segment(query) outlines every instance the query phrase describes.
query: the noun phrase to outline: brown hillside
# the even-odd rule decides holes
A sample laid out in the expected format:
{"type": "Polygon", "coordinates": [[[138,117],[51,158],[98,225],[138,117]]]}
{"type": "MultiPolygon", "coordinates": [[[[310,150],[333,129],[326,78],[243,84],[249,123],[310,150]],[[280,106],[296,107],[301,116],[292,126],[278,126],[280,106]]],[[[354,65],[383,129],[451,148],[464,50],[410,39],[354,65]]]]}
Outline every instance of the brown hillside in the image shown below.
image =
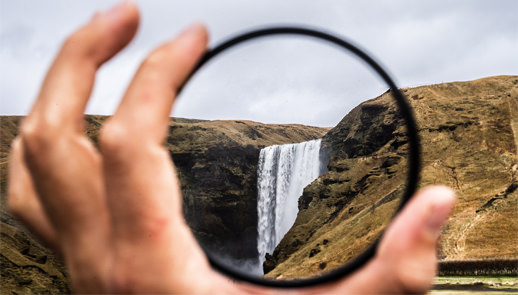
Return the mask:
{"type": "MultiPolygon", "coordinates": [[[[442,235],[439,255],[443,260],[461,259],[518,258],[518,149],[518,76],[500,76],[465,82],[449,83],[413,88],[404,90],[416,114],[421,139],[423,162],[420,187],[431,184],[445,184],[454,188],[458,195],[457,205],[442,235]]],[[[324,144],[332,150],[329,171],[307,187],[299,201],[299,214],[295,223],[265,264],[268,277],[279,278],[305,277],[329,270],[341,265],[364,250],[368,244],[377,238],[389,220],[404,187],[405,157],[407,146],[402,125],[389,92],[366,102],[357,107],[323,138],[324,144]]]]}

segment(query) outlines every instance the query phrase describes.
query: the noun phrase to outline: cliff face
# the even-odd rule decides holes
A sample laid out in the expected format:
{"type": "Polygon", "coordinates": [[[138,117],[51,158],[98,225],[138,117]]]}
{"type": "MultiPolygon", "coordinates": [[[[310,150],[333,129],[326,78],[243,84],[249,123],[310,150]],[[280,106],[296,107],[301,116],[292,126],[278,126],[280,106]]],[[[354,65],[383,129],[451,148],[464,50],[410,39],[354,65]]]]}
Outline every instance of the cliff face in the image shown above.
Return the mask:
{"type": "Polygon", "coordinates": [[[268,256],[263,267],[267,276],[281,279],[305,277],[335,268],[364,251],[379,235],[395,212],[405,188],[407,143],[406,131],[397,109],[390,96],[386,94],[378,98],[363,103],[354,109],[334,128],[329,131],[322,139],[323,151],[329,156],[328,172],[306,187],[299,201],[299,212],[294,225],[286,235],[272,254],[268,256]]]}
{"type": "MultiPolygon", "coordinates": [[[[454,188],[458,195],[457,205],[441,237],[439,256],[443,260],[459,259],[518,258],[518,223],[516,217],[518,199],[518,76],[501,76],[460,83],[446,83],[403,90],[415,112],[421,140],[423,161],[420,185],[444,184],[454,188]]],[[[323,137],[323,141],[331,153],[329,171],[307,187],[299,201],[299,214],[294,225],[264,265],[270,278],[289,278],[309,276],[338,267],[361,252],[379,235],[397,206],[405,184],[407,146],[404,126],[399,118],[389,92],[379,97],[363,103],[344,118],[340,124],[323,137]]]]}
{"type": "MultiPolygon", "coordinates": [[[[171,119],[170,131],[165,143],[173,159],[180,179],[184,201],[184,214],[195,235],[202,245],[214,252],[228,254],[235,259],[256,258],[257,223],[256,198],[257,163],[260,150],[264,146],[305,141],[322,137],[328,129],[298,125],[270,125],[246,121],[208,121],[181,119],[171,119]]],[[[21,117],[5,116],[1,118],[0,172],[1,230],[0,256],[2,283],[1,292],[62,294],[69,292],[63,264],[47,249],[38,243],[9,213],[5,207],[8,157],[10,144],[18,132],[21,117]]],[[[86,133],[95,143],[106,116],[86,116],[86,133]]]]}
{"type": "Polygon", "coordinates": [[[177,122],[171,125],[167,144],[176,167],[182,186],[184,215],[200,243],[205,247],[222,256],[229,256],[234,259],[256,259],[257,255],[257,164],[261,148],[271,145],[299,142],[322,137],[327,129],[297,125],[270,125],[246,121],[208,121],[206,122],[177,122]]]}

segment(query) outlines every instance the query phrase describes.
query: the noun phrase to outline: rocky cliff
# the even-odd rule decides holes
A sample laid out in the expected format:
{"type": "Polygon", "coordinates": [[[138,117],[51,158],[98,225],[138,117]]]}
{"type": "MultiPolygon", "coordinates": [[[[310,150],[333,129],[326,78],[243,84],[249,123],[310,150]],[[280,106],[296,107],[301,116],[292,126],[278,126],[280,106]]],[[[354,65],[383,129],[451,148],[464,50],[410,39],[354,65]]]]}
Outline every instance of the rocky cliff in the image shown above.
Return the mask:
{"type": "MultiPolygon", "coordinates": [[[[518,202],[518,76],[499,76],[468,82],[446,83],[403,90],[415,112],[421,140],[423,161],[420,185],[444,184],[454,188],[458,195],[457,205],[441,237],[439,255],[442,260],[465,259],[518,258],[518,220],[516,216],[518,202]]],[[[328,172],[308,186],[299,200],[299,212],[296,222],[264,265],[268,277],[289,278],[310,276],[338,267],[361,252],[380,235],[398,204],[405,184],[407,142],[404,128],[389,92],[377,98],[363,103],[352,111],[322,139],[331,154],[328,172]]]]}
{"type": "Polygon", "coordinates": [[[257,165],[261,148],[271,145],[299,142],[322,137],[328,129],[298,125],[270,125],[246,121],[211,121],[201,122],[185,121],[171,124],[167,145],[179,174],[184,199],[183,206],[185,216],[199,242],[205,247],[221,256],[229,256],[234,259],[257,259],[257,165]]]}
{"type": "MultiPolygon", "coordinates": [[[[184,199],[184,214],[196,237],[204,247],[214,252],[230,254],[231,258],[239,259],[256,258],[257,190],[256,184],[257,174],[257,165],[260,149],[265,146],[305,141],[322,137],[329,129],[299,125],[273,125],[244,121],[209,121],[182,119],[171,119],[170,131],[165,143],[171,154],[179,175],[184,199]]],[[[0,172],[1,222],[1,239],[0,250],[2,285],[1,292],[25,293],[69,293],[65,270],[61,262],[52,252],[41,245],[9,213],[5,205],[9,146],[16,135],[22,118],[13,116],[5,116],[1,118],[0,172]]],[[[86,116],[86,133],[95,143],[106,116],[86,116]]]]}
{"type": "Polygon", "coordinates": [[[406,130],[391,96],[387,93],[378,98],[363,103],[354,109],[334,128],[329,131],[322,139],[322,150],[329,157],[328,172],[306,187],[299,201],[299,212],[294,225],[271,255],[267,255],[264,269],[268,277],[283,278],[305,277],[335,268],[362,252],[377,238],[392,216],[398,206],[406,184],[407,147],[406,130]]]}

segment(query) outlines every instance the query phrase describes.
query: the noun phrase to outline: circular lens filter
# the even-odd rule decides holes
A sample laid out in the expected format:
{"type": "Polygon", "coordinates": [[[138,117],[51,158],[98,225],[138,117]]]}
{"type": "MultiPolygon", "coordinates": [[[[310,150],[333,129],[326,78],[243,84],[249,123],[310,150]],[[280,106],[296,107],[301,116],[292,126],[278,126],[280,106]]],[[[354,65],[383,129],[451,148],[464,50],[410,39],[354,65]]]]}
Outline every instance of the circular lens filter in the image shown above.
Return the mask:
{"type": "MultiPolygon", "coordinates": [[[[393,142],[391,148],[397,150],[400,145],[408,146],[405,150],[405,160],[401,162],[405,168],[406,174],[401,179],[402,184],[397,192],[398,203],[393,208],[388,218],[393,218],[404,206],[415,192],[418,180],[420,159],[420,149],[416,125],[410,105],[387,72],[372,58],[362,50],[345,39],[329,33],[314,29],[297,27],[272,27],[249,31],[235,36],[221,43],[207,52],[190,76],[203,69],[206,64],[221,54],[241,44],[261,38],[277,35],[292,35],[306,37],[310,39],[336,46],[343,51],[362,61],[365,66],[376,72],[380,79],[385,82],[389,89],[386,93],[390,93],[398,109],[398,117],[405,126],[405,140],[397,142],[393,142]]],[[[340,279],[358,269],[374,256],[378,243],[382,236],[381,231],[369,246],[364,248],[363,252],[357,254],[345,264],[315,276],[290,279],[282,279],[268,278],[251,274],[230,265],[218,255],[215,254],[202,244],[209,261],[215,269],[235,279],[250,282],[255,284],[273,287],[302,287],[320,284],[340,279]]],[[[395,157],[389,157],[380,162],[378,170],[372,169],[369,175],[378,176],[374,173],[382,169],[387,170],[387,177],[391,178],[390,173],[395,173],[388,170],[391,165],[396,162],[398,153],[394,152],[395,157]]],[[[372,211],[392,201],[396,196],[395,189],[392,194],[388,193],[382,200],[375,200],[372,211]]],[[[352,141],[343,140],[342,144],[347,145],[352,141]]],[[[355,207],[350,206],[349,211],[354,213],[355,207]]],[[[327,244],[328,240],[324,240],[319,246],[327,244]]],[[[310,252],[310,256],[319,252],[314,252],[310,252]]],[[[189,78],[185,83],[189,83],[189,78]]],[[[325,263],[320,265],[325,267],[325,263]]]]}

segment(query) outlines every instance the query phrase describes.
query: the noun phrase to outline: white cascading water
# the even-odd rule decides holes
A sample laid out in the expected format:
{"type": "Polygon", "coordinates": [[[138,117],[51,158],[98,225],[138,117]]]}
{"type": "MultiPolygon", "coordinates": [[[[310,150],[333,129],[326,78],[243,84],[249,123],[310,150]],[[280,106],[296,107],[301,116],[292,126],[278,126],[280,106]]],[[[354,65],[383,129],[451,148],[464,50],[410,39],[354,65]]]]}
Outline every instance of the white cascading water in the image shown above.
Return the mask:
{"type": "Polygon", "coordinates": [[[266,253],[272,253],[274,249],[294,223],[298,212],[298,199],[302,194],[305,187],[321,175],[321,168],[319,156],[321,139],[294,144],[276,145],[263,148],[260,152],[258,167],[258,240],[257,247],[259,255],[259,267],[261,272],[266,253]]]}

